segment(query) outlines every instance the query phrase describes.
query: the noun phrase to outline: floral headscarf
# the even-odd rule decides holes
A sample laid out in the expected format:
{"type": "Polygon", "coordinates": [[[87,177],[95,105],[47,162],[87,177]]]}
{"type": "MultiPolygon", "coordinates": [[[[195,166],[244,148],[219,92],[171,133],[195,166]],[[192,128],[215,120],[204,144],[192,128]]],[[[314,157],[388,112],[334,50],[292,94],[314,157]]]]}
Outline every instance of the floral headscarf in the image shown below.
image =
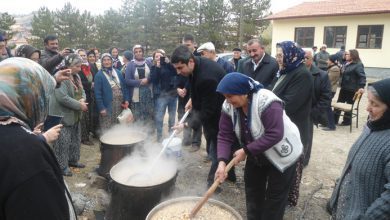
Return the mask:
{"type": "Polygon", "coordinates": [[[37,63],[29,59],[18,57],[13,57],[0,62],[0,121],[5,121],[13,117],[22,121],[26,124],[20,123],[29,126],[29,129],[34,128],[38,123],[42,122],[47,115],[49,98],[54,91],[56,83],[55,79],[41,66],[37,63]]]}
{"type": "Polygon", "coordinates": [[[280,69],[280,74],[285,74],[290,72],[298,67],[304,60],[305,51],[300,47],[299,48],[298,44],[292,41],[284,41],[282,42],[277,44],[277,48],[278,47],[282,48],[283,52],[283,61],[284,69],[280,69]]]}

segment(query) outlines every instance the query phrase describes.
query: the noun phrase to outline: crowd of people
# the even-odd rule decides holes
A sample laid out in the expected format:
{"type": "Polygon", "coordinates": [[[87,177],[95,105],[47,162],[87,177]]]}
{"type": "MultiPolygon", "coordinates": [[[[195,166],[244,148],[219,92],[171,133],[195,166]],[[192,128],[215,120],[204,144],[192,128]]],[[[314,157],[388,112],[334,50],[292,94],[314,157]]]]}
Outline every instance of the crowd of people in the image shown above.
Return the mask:
{"type": "MultiPolygon", "coordinates": [[[[206,185],[211,186],[214,181],[236,181],[234,169],[225,174],[226,165],[231,159],[236,164],[246,160],[244,177],[246,198],[247,218],[251,220],[268,219],[282,219],[286,207],[297,205],[303,168],[309,164],[313,138],[313,126],[322,126],[324,131],[335,131],[337,125],[343,126],[351,124],[351,115],[344,113],[343,121],[338,125],[340,112],[331,110],[331,102],[340,86],[338,102],[352,103],[355,92],[364,93],[366,82],[364,67],[356,49],[343,50],[331,56],[326,50],[326,45],[322,45],[320,52],[306,51],[292,41],[277,42],[275,58],[265,52],[264,46],[258,38],[248,41],[244,50],[235,47],[232,60],[225,60],[217,56],[216,49],[211,41],[196,47],[193,35],[183,36],[183,45],[177,47],[170,57],[163,49],[157,49],[148,57],[142,45],[134,45],[131,50],[124,51],[120,60],[120,48],[114,47],[101,55],[98,49],[69,48],[59,49],[59,41],[55,35],[48,35],[44,40],[44,50],[39,50],[29,45],[22,45],[16,49],[14,56],[5,49],[0,64],[0,135],[5,138],[0,151],[0,172],[2,176],[0,191],[0,219],[23,219],[27,216],[45,219],[75,219],[69,192],[62,176],[73,176],[70,167],[84,168],[85,164],[80,163],[80,144],[93,145],[91,137],[98,137],[117,123],[117,116],[125,109],[131,108],[134,122],[149,128],[148,133],[155,134],[156,142],[161,142],[165,135],[175,129],[183,131],[183,145],[189,146],[189,152],[200,150],[202,132],[206,141],[206,151],[205,160],[210,160],[211,164],[206,185]],[[288,166],[283,169],[278,166],[283,160],[285,150],[295,151],[301,149],[296,146],[288,148],[290,142],[282,143],[285,148],[280,153],[275,146],[284,141],[286,133],[286,120],[291,121],[299,132],[302,154],[287,159],[288,166]],[[42,124],[48,114],[62,117],[61,123],[45,131],[42,124]],[[186,111],[191,111],[190,115],[182,125],[175,122],[177,117],[181,118],[186,111]],[[169,113],[167,132],[163,130],[165,111],[169,113]],[[269,150],[275,150],[279,153],[270,157],[269,150]],[[23,158],[22,162],[17,162],[14,158],[23,158]],[[17,212],[21,206],[26,212],[17,212]],[[24,143],[29,143],[30,147],[25,148],[24,143]]],[[[390,116],[390,78],[376,82],[368,88],[368,106],[369,118],[361,136],[352,147],[345,166],[327,208],[334,219],[390,219],[390,116]]],[[[0,35],[0,43],[5,40],[0,35]]]]}

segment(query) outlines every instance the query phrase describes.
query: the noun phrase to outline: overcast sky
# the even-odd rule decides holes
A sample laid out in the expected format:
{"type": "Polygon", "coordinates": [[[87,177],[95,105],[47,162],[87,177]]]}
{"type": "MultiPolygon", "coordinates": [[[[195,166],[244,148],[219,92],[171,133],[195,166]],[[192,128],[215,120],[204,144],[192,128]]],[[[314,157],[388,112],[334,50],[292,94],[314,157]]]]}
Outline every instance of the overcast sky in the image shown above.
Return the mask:
{"type": "MultiPolygon", "coordinates": [[[[61,9],[66,2],[71,2],[72,6],[77,8],[82,11],[86,10],[90,11],[94,14],[101,14],[106,10],[110,8],[117,9],[122,5],[122,0],[2,0],[0,12],[7,12],[10,14],[27,14],[38,9],[43,6],[47,7],[51,10],[61,9]]],[[[271,9],[274,13],[305,1],[306,0],[271,0],[271,9]]]]}

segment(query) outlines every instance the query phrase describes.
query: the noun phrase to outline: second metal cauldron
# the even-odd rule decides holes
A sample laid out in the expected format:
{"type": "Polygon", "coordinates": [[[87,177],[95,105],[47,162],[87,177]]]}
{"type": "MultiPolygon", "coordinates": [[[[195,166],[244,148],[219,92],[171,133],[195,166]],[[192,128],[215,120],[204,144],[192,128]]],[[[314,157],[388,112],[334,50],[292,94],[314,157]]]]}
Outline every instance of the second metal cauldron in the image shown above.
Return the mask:
{"type": "Polygon", "coordinates": [[[117,129],[110,131],[106,132],[100,139],[100,146],[101,156],[100,165],[97,171],[99,175],[109,178],[109,173],[111,168],[120,161],[124,157],[131,154],[135,148],[143,145],[146,138],[146,134],[142,132],[138,131],[131,130],[125,129],[121,130],[117,129]],[[128,137],[134,137],[132,142],[128,137]]]}

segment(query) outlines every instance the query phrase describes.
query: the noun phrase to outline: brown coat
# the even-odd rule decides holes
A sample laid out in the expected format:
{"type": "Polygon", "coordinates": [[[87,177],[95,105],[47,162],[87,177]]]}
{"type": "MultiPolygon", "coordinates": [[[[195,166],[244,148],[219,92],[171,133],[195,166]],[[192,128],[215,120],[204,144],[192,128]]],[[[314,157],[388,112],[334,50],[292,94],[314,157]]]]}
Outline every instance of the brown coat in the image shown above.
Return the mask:
{"type": "Polygon", "coordinates": [[[334,94],[337,90],[338,84],[339,84],[340,74],[340,68],[336,65],[334,65],[328,69],[328,74],[331,85],[331,89],[334,94]]]}

